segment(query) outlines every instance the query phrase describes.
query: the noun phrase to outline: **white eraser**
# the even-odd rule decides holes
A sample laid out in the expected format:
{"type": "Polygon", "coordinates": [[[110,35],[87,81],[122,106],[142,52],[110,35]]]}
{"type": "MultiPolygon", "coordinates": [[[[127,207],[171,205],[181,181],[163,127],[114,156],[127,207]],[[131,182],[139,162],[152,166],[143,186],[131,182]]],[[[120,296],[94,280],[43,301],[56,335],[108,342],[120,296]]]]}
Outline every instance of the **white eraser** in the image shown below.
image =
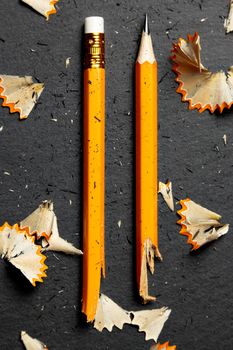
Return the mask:
{"type": "Polygon", "coordinates": [[[92,33],[104,33],[104,21],[103,17],[93,16],[89,17],[86,17],[85,20],[85,34],[92,33]]]}

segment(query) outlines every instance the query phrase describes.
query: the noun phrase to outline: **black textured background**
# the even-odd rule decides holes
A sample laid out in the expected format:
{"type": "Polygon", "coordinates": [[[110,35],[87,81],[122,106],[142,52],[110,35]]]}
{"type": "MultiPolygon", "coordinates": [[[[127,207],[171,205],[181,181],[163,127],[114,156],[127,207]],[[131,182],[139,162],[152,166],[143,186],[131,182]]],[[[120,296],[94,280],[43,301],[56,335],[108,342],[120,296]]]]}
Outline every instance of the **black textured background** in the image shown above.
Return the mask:
{"type": "MultiPolygon", "coordinates": [[[[198,30],[201,36],[203,63],[211,69],[227,69],[233,62],[233,35],[225,35],[223,22],[228,10],[228,0],[132,0],[128,1],[118,0],[60,0],[57,6],[58,11],[48,21],[18,0],[0,0],[0,74],[31,75],[44,82],[46,87],[36,107],[26,121],[19,122],[17,114],[10,115],[7,108],[0,108],[0,126],[4,127],[0,134],[0,213],[1,223],[7,221],[12,224],[19,221],[31,212],[45,199],[53,199],[61,235],[81,247],[81,171],[82,145],[81,40],[84,18],[90,15],[101,15],[105,18],[107,46],[106,51],[107,66],[106,135],[106,252],[107,276],[102,285],[102,291],[123,307],[130,310],[142,308],[137,300],[134,279],[134,130],[133,81],[134,63],[145,12],[148,12],[155,50],[159,65],[159,118],[160,122],[159,141],[159,179],[165,181],[168,177],[172,180],[176,200],[189,196],[197,202],[223,215],[223,222],[232,224],[233,115],[231,110],[220,115],[187,111],[187,104],[181,103],[180,97],[175,91],[176,85],[169,60],[172,42],[198,30]],[[71,56],[70,66],[66,69],[64,61],[71,56]],[[225,147],[222,138],[225,133],[229,139],[225,147]],[[118,227],[119,219],[123,224],[118,227]]],[[[233,349],[232,282],[232,233],[212,244],[198,254],[190,254],[186,239],[178,234],[175,214],[171,213],[160,198],[159,212],[160,248],[165,262],[156,264],[156,275],[151,281],[150,291],[158,296],[158,301],[146,308],[168,306],[173,310],[159,338],[161,342],[168,340],[180,350],[212,350],[233,349]]],[[[34,289],[19,276],[15,275],[2,261],[0,267],[0,350],[23,349],[18,336],[22,329],[44,341],[52,349],[86,349],[136,350],[149,349],[151,342],[144,342],[144,333],[138,333],[136,328],[127,326],[121,331],[99,333],[82,323],[80,310],[81,288],[81,258],[49,253],[47,261],[49,268],[45,282],[34,289]]]]}

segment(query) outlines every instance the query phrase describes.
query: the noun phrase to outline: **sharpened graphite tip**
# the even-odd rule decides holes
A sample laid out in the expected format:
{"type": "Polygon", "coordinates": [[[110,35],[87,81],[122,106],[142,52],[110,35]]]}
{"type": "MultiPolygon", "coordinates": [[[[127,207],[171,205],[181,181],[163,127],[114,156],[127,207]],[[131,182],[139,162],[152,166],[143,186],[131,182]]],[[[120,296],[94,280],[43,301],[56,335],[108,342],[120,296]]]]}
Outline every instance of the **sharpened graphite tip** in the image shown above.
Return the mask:
{"type": "Polygon", "coordinates": [[[149,35],[150,33],[150,31],[148,21],[148,16],[146,13],[145,19],[144,28],[144,32],[149,35]]]}

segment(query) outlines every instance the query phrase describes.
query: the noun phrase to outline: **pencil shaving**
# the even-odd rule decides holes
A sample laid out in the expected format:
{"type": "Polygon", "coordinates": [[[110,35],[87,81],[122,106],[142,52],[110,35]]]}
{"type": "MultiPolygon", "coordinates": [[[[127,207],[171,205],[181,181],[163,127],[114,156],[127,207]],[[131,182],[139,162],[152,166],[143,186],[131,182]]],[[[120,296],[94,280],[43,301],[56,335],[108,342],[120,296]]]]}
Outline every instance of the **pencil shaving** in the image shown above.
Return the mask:
{"type": "Polygon", "coordinates": [[[165,342],[167,343],[161,344],[160,343],[152,345],[153,346],[149,349],[151,350],[176,350],[176,346],[169,346],[169,342],[165,342]]]}
{"type": "Polygon", "coordinates": [[[96,314],[94,324],[94,328],[101,332],[105,327],[110,333],[115,325],[118,329],[122,329],[125,323],[131,324],[131,322],[130,313],[119,306],[104,294],[101,294],[101,295],[98,302],[96,314]]]}
{"type": "Polygon", "coordinates": [[[172,191],[172,182],[168,180],[166,183],[159,182],[159,191],[158,191],[162,196],[164,200],[168,206],[171,211],[174,211],[174,203],[172,191]]]}
{"type": "Polygon", "coordinates": [[[233,0],[230,0],[229,7],[229,8],[228,18],[225,19],[224,26],[227,34],[228,33],[229,33],[233,31],[233,0]]]}
{"type": "Polygon", "coordinates": [[[150,239],[146,239],[144,243],[144,250],[141,267],[140,281],[139,292],[144,304],[145,304],[151,301],[155,301],[157,299],[153,296],[149,296],[148,283],[148,273],[147,269],[149,268],[149,270],[153,275],[154,273],[154,265],[155,256],[161,260],[162,260],[162,258],[158,250],[153,244],[151,240],[150,239]]]}
{"type": "Polygon", "coordinates": [[[133,316],[132,324],[138,326],[139,328],[139,332],[145,332],[145,340],[149,340],[152,339],[156,342],[162,330],[164,325],[168,318],[171,312],[168,308],[164,307],[160,309],[147,310],[143,311],[132,312],[133,316]]]}
{"type": "MultiPolygon", "coordinates": [[[[53,221],[52,232],[48,240],[48,246],[43,250],[48,250],[66,253],[66,254],[77,255],[81,255],[83,254],[81,250],[78,249],[72,244],[61,238],[59,234],[56,215],[55,214],[53,221]]],[[[46,238],[45,241],[47,240],[46,238]]]]}
{"type": "Polygon", "coordinates": [[[67,57],[65,63],[66,68],[68,68],[70,64],[71,58],[72,57],[67,57]]]}
{"type": "Polygon", "coordinates": [[[44,263],[46,258],[41,252],[41,247],[34,243],[35,238],[30,236],[27,231],[20,229],[17,224],[11,227],[7,222],[4,225],[0,227],[0,254],[2,258],[8,261],[18,269],[22,272],[22,273],[30,282],[34,286],[36,286],[36,282],[43,282],[42,278],[46,276],[45,269],[46,271],[47,267],[44,263]]]}
{"type": "Polygon", "coordinates": [[[39,0],[41,1],[35,0],[22,0],[22,1],[30,6],[39,13],[44,16],[48,20],[50,15],[56,13],[56,9],[54,5],[60,0],[39,0]]]}
{"type": "Polygon", "coordinates": [[[171,310],[165,307],[158,309],[147,310],[132,312],[134,311],[127,311],[123,309],[104,294],[101,295],[98,301],[97,310],[95,317],[94,324],[94,328],[101,332],[105,327],[110,333],[115,325],[118,329],[122,329],[125,324],[135,325],[139,327],[139,332],[145,332],[146,336],[145,337],[146,340],[152,339],[156,342],[158,337],[161,332],[164,325],[170,314],[171,310]]]}
{"type": "Polygon", "coordinates": [[[3,100],[2,106],[9,107],[11,113],[19,112],[20,119],[25,119],[27,118],[37,102],[44,88],[44,84],[40,83],[34,83],[32,77],[28,76],[23,77],[7,75],[0,75],[0,96],[3,100]]]}
{"type": "Polygon", "coordinates": [[[22,331],[21,334],[21,339],[24,345],[26,350],[48,350],[47,346],[45,344],[38,340],[30,336],[24,331],[22,331]]]}
{"type": "Polygon", "coordinates": [[[37,209],[30,214],[30,215],[20,222],[20,226],[21,228],[28,227],[31,235],[36,234],[38,240],[42,237],[46,237],[47,239],[51,236],[54,217],[55,215],[53,209],[53,203],[50,201],[45,200],[41,203],[37,209]]]}
{"type": "Polygon", "coordinates": [[[68,254],[75,254],[79,255],[83,252],[72,245],[72,244],[61,238],[59,234],[57,222],[57,218],[54,212],[53,207],[53,203],[50,201],[44,201],[37,209],[26,218],[20,222],[20,228],[27,228],[31,235],[36,235],[37,239],[42,238],[42,242],[43,250],[59,251],[68,254]]]}
{"type": "Polygon", "coordinates": [[[229,228],[229,224],[222,224],[218,221],[221,219],[221,216],[199,205],[188,198],[180,201],[181,209],[177,213],[182,217],[177,223],[181,225],[180,234],[184,235],[188,237],[188,243],[192,245],[192,250],[196,250],[207,243],[217,239],[228,232],[229,228]]]}
{"type": "Polygon", "coordinates": [[[225,133],[223,136],[223,140],[225,147],[227,144],[227,135],[225,133]]]}
{"type": "Polygon", "coordinates": [[[200,43],[200,38],[197,32],[193,35],[188,35],[186,40],[182,38],[179,39],[178,43],[173,44],[173,49],[172,51],[173,55],[171,58],[174,63],[172,68],[176,75],[176,80],[179,85],[176,91],[182,95],[182,101],[188,101],[190,110],[196,109],[201,113],[207,109],[213,114],[217,109],[221,114],[224,108],[229,109],[233,103],[233,66],[231,66],[226,74],[222,71],[220,71],[213,73],[203,66],[201,62],[200,53],[201,48],[200,43]]]}

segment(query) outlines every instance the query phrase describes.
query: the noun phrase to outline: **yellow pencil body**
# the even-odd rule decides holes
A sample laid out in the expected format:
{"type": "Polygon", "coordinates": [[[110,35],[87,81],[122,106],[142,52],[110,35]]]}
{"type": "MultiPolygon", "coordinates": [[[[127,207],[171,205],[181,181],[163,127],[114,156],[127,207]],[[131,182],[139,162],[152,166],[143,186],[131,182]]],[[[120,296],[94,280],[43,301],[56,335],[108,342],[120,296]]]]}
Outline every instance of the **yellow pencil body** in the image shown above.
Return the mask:
{"type": "MultiPolygon", "coordinates": [[[[151,272],[154,273],[154,255],[158,255],[158,215],[157,194],[158,172],[158,136],[157,85],[157,62],[153,59],[154,55],[151,54],[152,58],[148,61],[143,56],[138,59],[136,63],[135,73],[136,87],[136,271],[139,293],[145,303],[156,298],[149,296],[148,291],[147,266],[149,267],[151,272]]],[[[141,39],[145,40],[143,50],[147,51],[149,43],[152,47],[150,36],[141,39]]]]}
{"type": "MultiPolygon", "coordinates": [[[[105,71],[101,64],[96,64],[98,56],[96,56],[98,46],[100,42],[98,34],[89,35],[88,40],[91,44],[91,48],[88,48],[89,52],[94,54],[91,58],[95,64],[91,67],[87,66],[84,70],[84,138],[83,136],[84,149],[83,162],[84,160],[83,197],[83,267],[83,287],[82,310],[86,315],[88,323],[94,320],[100,291],[101,274],[105,275],[104,242],[104,214],[105,168],[105,71]]],[[[102,34],[101,41],[104,40],[102,34]]]]}
{"type": "Polygon", "coordinates": [[[84,186],[84,215],[83,219],[84,247],[83,295],[83,311],[87,316],[87,321],[92,321],[95,316],[97,303],[99,298],[101,269],[104,269],[104,164],[105,144],[104,140],[105,130],[105,115],[104,111],[105,103],[105,93],[104,89],[105,79],[105,71],[101,68],[90,68],[85,70],[84,75],[84,84],[85,88],[84,97],[84,186]]]}
{"type": "Polygon", "coordinates": [[[143,252],[143,243],[147,238],[151,238],[155,246],[158,247],[158,229],[157,190],[158,176],[157,172],[158,152],[157,131],[158,127],[157,116],[157,63],[150,64],[148,61],[140,65],[137,61],[136,66],[136,172],[136,180],[137,226],[138,238],[140,238],[142,245],[140,251],[143,252]]]}

